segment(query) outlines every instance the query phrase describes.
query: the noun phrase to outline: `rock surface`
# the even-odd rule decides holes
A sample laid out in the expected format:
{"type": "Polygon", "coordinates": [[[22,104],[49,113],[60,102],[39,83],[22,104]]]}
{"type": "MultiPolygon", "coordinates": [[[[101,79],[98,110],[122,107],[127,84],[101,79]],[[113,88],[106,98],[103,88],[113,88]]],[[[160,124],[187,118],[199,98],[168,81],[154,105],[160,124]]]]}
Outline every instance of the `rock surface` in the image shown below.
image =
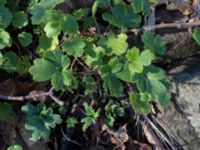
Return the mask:
{"type": "Polygon", "coordinates": [[[183,31],[172,33],[165,31],[167,32],[162,35],[167,47],[167,52],[166,57],[172,60],[181,59],[187,59],[188,57],[192,57],[192,56],[200,54],[200,49],[199,47],[194,40],[192,36],[192,34],[187,31],[183,31]]]}
{"type": "Polygon", "coordinates": [[[172,91],[174,94],[174,98],[171,100],[173,101],[168,108],[167,107],[159,117],[174,133],[178,138],[180,142],[186,150],[199,150],[200,144],[200,71],[191,72],[187,72],[181,71],[169,77],[173,80],[173,87],[172,91]]]}

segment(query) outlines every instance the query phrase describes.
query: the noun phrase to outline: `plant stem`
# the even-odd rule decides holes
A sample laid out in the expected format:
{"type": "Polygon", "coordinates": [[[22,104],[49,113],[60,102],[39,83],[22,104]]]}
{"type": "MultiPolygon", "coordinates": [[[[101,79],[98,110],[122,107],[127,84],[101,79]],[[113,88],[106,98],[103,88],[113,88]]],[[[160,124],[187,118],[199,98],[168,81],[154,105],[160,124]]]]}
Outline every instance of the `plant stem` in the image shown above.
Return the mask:
{"type": "Polygon", "coordinates": [[[52,88],[47,92],[46,92],[38,94],[23,96],[11,96],[1,95],[0,93],[0,98],[1,100],[16,101],[22,101],[34,99],[40,97],[46,97],[48,96],[58,104],[60,105],[64,105],[64,102],[60,100],[56,97],[53,95],[53,88],[52,88]]]}

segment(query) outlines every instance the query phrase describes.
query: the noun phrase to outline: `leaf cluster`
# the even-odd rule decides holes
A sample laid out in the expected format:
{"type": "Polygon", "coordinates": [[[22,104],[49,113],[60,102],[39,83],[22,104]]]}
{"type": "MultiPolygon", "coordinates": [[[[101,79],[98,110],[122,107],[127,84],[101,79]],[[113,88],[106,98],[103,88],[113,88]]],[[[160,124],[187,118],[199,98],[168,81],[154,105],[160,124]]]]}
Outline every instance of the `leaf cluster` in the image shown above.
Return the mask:
{"type": "Polygon", "coordinates": [[[27,121],[25,125],[25,128],[28,130],[32,131],[32,140],[36,141],[42,138],[47,139],[49,138],[51,132],[50,131],[51,128],[55,128],[58,123],[59,125],[62,121],[60,115],[56,114],[53,113],[53,110],[50,106],[48,109],[44,103],[40,103],[36,106],[33,105],[29,103],[23,106],[22,105],[22,110],[25,114],[26,112],[27,121]]]}
{"type": "MultiPolygon", "coordinates": [[[[70,100],[64,97],[65,102],[74,104],[86,97],[95,101],[94,106],[97,110],[96,112],[93,107],[84,102],[83,104],[85,116],[77,119],[67,110],[59,109],[61,116],[66,119],[65,123],[68,128],[75,127],[79,119],[82,124],[82,130],[85,131],[93,124],[97,121],[100,115],[104,115],[107,124],[112,127],[116,118],[126,115],[122,105],[114,100],[119,100],[122,95],[129,97],[129,105],[143,115],[148,115],[150,112],[150,102],[156,101],[164,107],[168,104],[170,97],[169,91],[170,83],[167,79],[165,71],[154,64],[158,56],[164,55],[166,48],[161,36],[155,35],[149,31],[144,31],[141,36],[143,47],[139,48],[135,45],[131,44],[129,37],[129,29],[134,28],[140,28],[143,23],[142,18],[146,17],[151,14],[150,4],[159,2],[156,0],[130,0],[126,1],[120,0],[95,0],[93,4],[92,8],[82,8],[74,10],[72,14],[64,14],[57,6],[63,3],[65,0],[33,0],[24,2],[26,9],[20,6],[14,7],[12,3],[7,0],[0,0],[0,68],[9,73],[15,73],[28,79],[32,78],[36,82],[49,82],[49,84],[56,92],[62,96],[70,95],[70,100]],[[103,110],[104,114],[99,111],[99,100],[106,100],[113,100],[104,104],[103,110]],[[98,20],[103,20],[108,26],[103,35],[100,27],[105,25],[98,20]],[[133,91],[128,87],[132,86],[137,90],[133,91]]],[[[53,107],[48,107],[42,103],[35,106],[29,103],[22,107],[22,111],[27,115],[26,129],[32,131],[32,140],[48,139],[53,128],[62,121],[60,115],[54,113],[53,107]]],[[[12,110],[8,104],[0,103],[0,119],[6,119],[12,110]]],[[[199,43],[199,28],[194,33],[195,40],[199,43]]],[[[70,110],[73,108],[66,108],[70,110]]]]}
{"type": "Polygon", "coordinates": [[[84,117],[81,121],[82,124],[83,122],[82,130],[85,132],[87,128],[93,124],[95,124],[97,119],[99,116],[98,110],[96,113],[94,109],[85,102],[83,105],[85,110],[85,113],[86,117],[84,117]]]}

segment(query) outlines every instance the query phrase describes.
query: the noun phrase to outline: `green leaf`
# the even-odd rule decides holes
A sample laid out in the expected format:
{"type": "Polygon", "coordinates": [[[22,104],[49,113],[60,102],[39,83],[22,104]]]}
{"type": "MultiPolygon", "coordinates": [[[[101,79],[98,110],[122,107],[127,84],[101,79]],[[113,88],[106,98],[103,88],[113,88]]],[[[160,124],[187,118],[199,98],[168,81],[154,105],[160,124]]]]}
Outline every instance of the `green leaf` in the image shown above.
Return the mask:
{"type": "Polygon", "coordinates": [[[6,52],[4,55],[4,59],[3,63],[1,67],[2,68],[8,72],[11,73],[12,72],[16,72],[16,65],[18,61],[18,55],[17,57],[16,53],[12,52],[6,52]]]}
{"type": "Polygon", "coordinates": [[[33,25],[38,25],[45,22],[46,20],[47,22],[46,13],[46,12],[44,8],[38,5],[34,5],[30,8],[30,12],[32,15],[31,20],[33,25]]]}
{"type": "Polygon", "coordinates": [[[120,4],[124,4],[123,0],[113,0],[113,3],[116,5],[120,4]]]}
{"type": "Polygon", "coordinates": [[[12,21],[12,17],[13,17],[11,13],[8,8],[5,7],[0,5],[0,29],[6,29],[11,22],[12,21]]]}
{"type": "Polygon", "coordinates": [[[82,21],[87,17],[90,12],[90,9],[88,8],[82,8],[74,10],[73,14],[77,20],[82,20],[82,21]]]}
{"type": "Polygon", "coordinates": [[[64,51],[66,51],[68,55],[71,55],[75,57],[80,57],[82,56],[84,51],[84,47],[86,46],[85,42],[79,37],[77,37],[73,39],[68,41],[64,41],[63,44],[64,51]]]}
{"type": "Polygon", "coordinates": [[[20,58],[18,58],[18,61],[16,65],[16,71],[14,71],[21,75],[26,75],[28,72],[28,70],[31,64],[30,65],[30,60],[28,55],[25,55],[20,58]]]}
{"type": "Polygon", "coordinates": [[[28,68],[29,68],[30,64],[28,59],[25,59],[28,57],[24,57],[21,59],[19,59],[17,55],[15,54],[17,53],[11,52],[6,52],[4,55],[4,59],[3,63],[1,67],[3,69],[10,73],[16,72],[20,74],[22,73],[26,73],[28,68]]]}
{"type": "Polygon", "coordinates": [[[68,117],[66,121],[67,126],[68,128],[72,128],[75,127],[75,126],[78,122],[76,118],[72,117],[68,117]]]}
{"type": "Polygon", "coordinates": [[[121,83],[116,76],[116,72],[117,73],[121,70],[123,66],[122,65],[119,61],[117,57],[113,57],[115,58],[110,59],[107,64],[102,65],[99,70],[99,73],[104,82],[103,84],[104,86],[105,91],[106,91],[110,90],[109,91],[111,95],[112,96],[119,97],[120,93],[123,91],[123,87],[121,83]]]}
{"type": "Polygon", "coordinates": [[[0,54],[0,65],[2,65],[4,60],[3,54],[1,52],[0,54]]]}
{"type": "Polygon", "coordinates": [[[138,88],[141,93],[148,93],[149,97],[149,100],[155,100],[159,101],[160,104],[164,107],[166,107],[167,106],[169,102],[170,96],[168,92],[168,90],[170,86],[167,85],[169,85],[168,82],[165,81],[164,76],[164,72],[158,68],[153,66],[148,66],[150,67],[146,67],[143,74],[138,75],[138,79],[137,84],[136,84],[138,88]]]}
{"type": "Polygon", "coordinates": [[[48,11],[49,11],[53,9],[59,4],[65,1],[63,0],[41,0],[39,1],[40,2],[36,1],[31,5],[30,9],[30,13],[32,16],[31,18],[33,26],[34,25],[38,25],[42,23],[46,23],[47,22],[48,14],[49,16],[48,11]]]}
{"type": "Polygon", "coordinates": [[[93,117],[95,120],[98,116],[98,112],[94,112],[96,111],[89,105],[85,102],[84,101],[83,105],[86,112],[86,115],[90,117],[93,117]]]}
{"type": "Polygon", "coordinates": [[[81,122],[82,123],[83,123],[82,129],[84,133],[88,128],[89,127],[93,124],[93,121],[91,117],[86,117],[82,119],[81,122]]]}
{"type": "Polygon", "coordinates": [[[125,112],[123,107],[121,107],[117,106],[116,108],[115,106],[114,113],[115,115],[121,117],[125,115],[125,112]]]}
{"type": "Polygon", "coordinates": [[[93,97],[93,94],[92,96],[94,89],[95,91],[96,83],[93,77],[91,76],[84,76],[82,82],[83,80],[83,82],[85,86],[85,93],[84,91],[85,95],[87,95],[91,97],[93,97]]]}
{"type": "Polygon", "coordinates": [[[10,146],[6,149],[9,150],[23,150],[23,148],[19,145],[12,145],[14,146],[10,146]]]}
{"type": "Polygon", "coordinates": [[[153,66],[148,66],[150,67],[146,68],[146,73],[148,78],[151,79],[159,80],[164,79],[166,74],[165,74],[164,70],[163,70],[160,68],[153,66]]]}
{"type": "Polygon", "coordinates": [[[37,50],[38,53],[44,53],[46,51],[52,51],[56,49],[59,43],[58,39],[57,37],[51,38],[49,38],[45,35],[41,35],[43,36],[40,36],[39,40],[39,44],[36,50],[37,50]]]}
{"type": "Polygon", "coordinates": [[[152,93],[153,98],[157,99],[163,107],[166,107],[167,106],[169,102],[169,97],[170,99],[167,89],[163,83],[157,80],[149,80],[147,83],[148,88],[147,90],[152,93]]]}
{"type": "Polygon", "coordinates": [[[63,72],[57,72],[53,75],[51,79],[51,83],[55,90],[62,90],[67,88],[65,87],[73,87],[73,84],[75,84],[74,81],[75,79],[72,72],[68,70],[64,69],[64,70],[61,71],[63,72]]]}
{"type": "Polygon", "coordinates": [[[18,34],[18,39],[21,45],[25,47],[29,46],[32,42],[32,38],[33,38],[31,33],[24,32],[20,32],[22,33],[18,34]]]}
{"type": "Polygon", "coordinates": [[[72,76],[66,76],[66,71],[65,71],[69,66],[69,59],[67,56],[63,55],[61,51],[59,50],[57,50],[54,52],[47,51],[44,55],[44,57],[39,59],[35,59],[34,64],[34,65],[30,67],[29,71],[33,77],[33,80],[40,82],[43,81],[51,80],[51,83],[55,89],[56,90],[61,90],[67,86],[65,77],[66,78],[72,79],[72,76]]]}
{"type": "Polygon", "coordinates": [[[119,97],[119,96],[123,90],[123,87],[120,81],[113,75],[109,73],[105,73],[102,75],[101,76],[104,82],[104,87],[109,89],[111,96],[119,97]]]}
{"type": "Polygon", "coordinates": [[[25,128],[28,130],[32,131],[32,138],[35,142],[43,137],[44,139],[48,139],[50,134],[50,130],[51,128],[55,128],[58,123],[59,125],[62,121],[60,115],[56,114],[53,113],[53,109],[51,108],[47,108],[45,104],[44,106],[44,103],[39,103],[36,107],[30,104],[26,104],[29,106],[24,105],[21,110],[28,114],[27,115],[26,119],[27,121],[25,124],[25,128]]]}
{"type": "Polygon", "coordinates": [[[115,58],[110,59],[108,63],[109,68],[110,66],[111,72],[112,73],[114,74],[118,72],[122,69],[122,65],[117,57],[113,57],[115,58]]]}
{"type": "Polygon", "coordinates": [[[141,101],[139,95],[135,95],[132,91],[129,95],[129,100],[131,104],[131,106],[141,114],[144,115],[148,115],[150,112],[150,105],[147,103],[149,102],[141,101]]]}
{"type": "Polygon", "coordinates": [[[66,106],[60,106],[58,110],[59,112],[59,114],[64,115],[66,115],[67,111],[67,110],[66,106]]]}
{"type": "Polygon", "coordinates": [[[126,57],[129,61],[132,61],[138,58],[139,56],[139,52],[140,52],[138,48],[134,47],[132,49],[127,52],[126,57]]]}
{"type": "Polygon", "coordinates": [[[47,37],[51,38],[52,37],[57,37],[60,33],[61,31],[59,22],[49,22],[45,25],[44,30],[46,33],[47,37]]]}
{"type": "Polygon", "coordinates": [[[110,114],[112,113],[106,113],[106,120],[107,124],[111,127],[113,127],[115,120],[115,118],[110,114]]]}
{"type": "Polygon", "coordinates": [[[0,49],[3,49],[7,47],[10,47],[12,44],[11,38],[8,32],[6,31],[0,30],[0,49]]]}
{"type": "Polygon", "coordinates": [[[112,127],[113,127],[113,126],[116,116],[120,116],[121,117],[125,115],[125,112],[123,108],[115,104],[114,103],[113,101],[109,101],[109,102],[105,107],[105,114],[106,120],[109,126],[112,127]]]}
{"type": "Polygon", "coordinates": [[[98,8],[108,7],[110,4],[110,0],[95,0],[95,1],[92,6],[92,16],[95,20],[95,16],[98,8]]]}
{"type": "Polygon", "coordinates": [[[155,4],[159,2],[159,0],[148,0],[149,2],[155,4]]]}
{"type": "Polygon", "coordinates": [[[93,20],[97,20],[95,18],[97,17],[95,17],[98,7],[99,3],[98,0],[95,0],[95,1],[92,6],[92,17],[95,19],[93,20]]]}
{"type": "Polygon", "coordinates": [[[135,14],[132,8],[133,7],[122,5],[124,4],[118,4],[120,5],[116,5],[113,7],[111,9],[112,14],[106,13],[105,13],[102,15],[103,19],[107,21],[111,24],[117,27],[122,29],[123,30],[127,30],[129,28],[139,27],[141,21],[141,17],[139,15],[135,14]]]}
{"type": "Polygon", "coordinates": [[[97,65],[101,65],[103,61],[102,62],[102,58],[105,54],[105,49],[101,47],[96,47],[93,45],[91,46],[90,44],[86,49],[86,59],[85,61],[88,66],[92,66],[95,67],[97,65]]]}
{"type": "Polygon", "coordinates": [[[33,65],[30,69],[30,72],[33,76],[33,80],[41,82],[41,81],[45,81],[51,79],[52,76],[56,71],[55,67],[53,63],[45,59],[36,59],[34,62],[34,67],[33,65]]]}
{"type": "Polygon", "coordinates": [[[100,8],[107,7],[110,5],[110,0],[95,0],[98,1],[98,5],[100,8]]]}
{"type": "Polygon", "coordinates": [[[47,37],[52,38],[58,37],[63,29],[63,25],[62,27],[64,21],[66,17],[65,16],[61,11],[56,10],[52,10],[47,12],[47,17],[48,15],[47,20],[48,20],[44,28],[44,30],[46,33],[47,37]]]}
{"type": "Polygon", "coordinates": [[[137,13],[142,13],[148,15],[150,14],[150,7],[148,1],[149,0],[131,0],[132,3],[131,4],[136,14],[137,13]]]}
{"type": "Polygon", "coordinates": [[[97,112],[93,111],[95,110],[85,102],[84,101],[83,105],[86,112],[86,117],[81,120],[81,123],[83,123],[82,129],[84,133],[86,131],[88,127],[95,123],[97,119],[99,116],[98,110],[97,112]]]}
{"type": "Polygon", "coordinates": [[[6,4],[7,2],[7,0],[0,0],[0,5],[2,5],[2,6],[6,4]]]}
{"type": "Polygon", "coordinates": [[[143,71],[143,66],[141,62],[140,63],[139,59],[137,59],[133,61],[129,64],[129,70],[133,73],[142,73],[143,71]]]}
{"type": "Polygon", "coordinates": [[[34,106],[31,104],[29,103],[27,104],[21,107],[23,108],[21,108],[22,112],[23,112],[27,114],[27,116],[30,116],[37,115],[38,111],[38,109],[34,106]]]}
{"type": "Polygon", "coordinates": [[[16,13],[15,11],[13,18],[12,23],[15,28],[19,28],[19,29],[27,25],[28,25],[28,23],[27,14],[23,11],[17,11],[16,13]]]}
{"type": "Polygon", "coordinates": [[[94,20],[93,17],[86,17],[88,18],[84,19],[83,28],[84,26],[84,31],[90,27],[94,24],[94,20]]]}
{"type": "Polygon", "coordinates": [[[133,73],[142,73],[143,71],[144,66],[149,66],[155,57],[155,55],[149,50],[145,50],[139,54],[139,49],[135,47],[132,48],[132,49],[128,51],[126,57],[131,63],[129,65],[129,70],[133,73]]]}
{"type": "Polygon", "coordinates": [[[197,28],[194,30],[193,37],[199,46],[200,44],[200,28],[197,28]]]}
{"type": "Polygon", "coordinates": [[[142,36],[142,40],[144,44],[144,48],[147,49],[148,49],[157,54],[163,55],[165,53],[166,49],[165,45],[160,35],[157,35],[154,37],[153,33],[149,31],[146,31],[142,36]]]}
{"type": "Polygon", "coordinates": [[[135,81],[134,81],[132,73],[130,72],[128,64],[125,64],[123,67],[123,68],[120,72],[116,73],[116,77],[120,79],[121,80],[125,81],[126,82],[135,83],[135,81]]]}
{"type": "Polygon", "coordinates": [[[10,116],[13,111],[12,106],[11,104],[4,102],[0,102],[0,119],[1,121],[5,121],[9,119],[10,116]]]}
{"type": "Polygon", "coordinates": [[[66,16],[63,21],[62,26],[64,32],[70,34],[74,35],[75,33],[76,35],[79,29],[79,27],[75,17],[71,15],[67,16],[66,16]]]}
{"type": "Polygon", "coordinates": [[[108,55],[114,54],[113,53],[117,55],[121,55],[125,53],[126,52],[128,47],[128,43],[126,42],[127,38],[127,35],[122,33],[121,33],[118,35],[115,34],[111,32],[110,32],[107,34],[107,38],[101,39],[98,43],[98,45],[100,45],[104,47],[105,49],[109,50],[109,54],[108,55]]]}
{"type": "Polygon", "coordinates": [[[155,58],[154,52],[153,54],[150,50],[144,50],[143,53],[142,51],[139,57],[139,58],[141,61],[143,66],[149,66],[151,63],[155,58]]]}

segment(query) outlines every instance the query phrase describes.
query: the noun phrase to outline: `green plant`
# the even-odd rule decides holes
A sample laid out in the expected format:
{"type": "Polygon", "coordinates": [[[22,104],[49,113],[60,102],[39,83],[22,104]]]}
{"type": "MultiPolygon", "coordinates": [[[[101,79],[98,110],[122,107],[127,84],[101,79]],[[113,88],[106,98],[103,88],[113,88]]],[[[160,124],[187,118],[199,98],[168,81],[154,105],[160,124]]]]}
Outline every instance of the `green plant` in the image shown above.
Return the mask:
{"type": "Polygon", "coordinates": [[[92,126],[90,125],[95,124],[96,121],[99,116],[98,110],[96,113],[94,109],[85,102],[83,105],[85,110],[85,113],[86,117],[84,117],[81,121],[82,124],[83,122],[82,130],[85,132],[89,126],[92,126]]]}
{"type": "Polygon", "coordinates": [[[19,145],[13,145],[15,146],[10,146],[6,149],[9,150],[23,150],[23,148],[19,145]]]}
{"type": "Polygon", "coordinates": [[[51,128],[55,128],[58,123],[59,125],[62,121],[61,117],[57,114],[55,114],[54,115],[53,110],[51,107],[49,108],[48,109],[44,103],[39,103],[36,107],[31,104],[27,104],[23,106],[22,105],[22,110],[25,114],[26,112],[27,119],[27,123],[26,121],[25,127],[26,129],[32,131],[32,139],[36,141],[42,138],[43,137],[44,139],[48,139],[50,134],[50,130],[51,128]]]}
{"type": "Polygon", "coordinates": [[[18,39],[21,45],[25,47],[31,44],[32,42],[32,34],[25,32],[23,32],[18,35],[18,39]]]}
{"type": "Polygon", "coordinates": [[[91,76],[84,76],[83,79],[83,83],[85,87],[85,91],[84,94],[89,96],[89,97],[93,98],[93,92],[96,86],[96,83],[93,77],[91,76]]]}
{"type": "Polygon", "coordinates": [[[56,52],[51,52],[49,51],[45,52],[43,58],[36,59],[33,66],[31,66],[29,70],[32,75],[33,75],[33,79],[40,82],[43,81],[51,80],[51,83],[55,90],[63,90],[67,87],[68,87],[72,86],[73,78],[73,72],[67,69],[70,65],[70,61],[68,57],[69,56],[63,55],[63,53],[59,50],[54,51],[56,52]]]}
{"type": "MultiPolygon", "coordinates": [[[[57,6],[65,1],[63,0],[34,0],[24,1],[16,6],[14,1],[0,0],[0,68],[9,73],[13,73],[19,75],[18,78],[23,74],[23,80],[26,79],[30,82],[30,76],[35,81],[40,83],[44,81],[49,82],[49,84],[63,100],[67,103],[65,107],[73,105],[86,97],[94,101],[94,106],[99,111],[101,100],[108,99],[113,99],[113,102],[105,103],[105,117],[109,125],[113,127],[115,118],[125,115],[123,108],[118,106],[114,100],[118,100],[123,93],[129,96],[129,103],[133,109],[142,115],[148,115],[150,112],[151,101],[156,101],[164,107],[168,104],[170,97],[169,91],[170,83],[166,78],[165,71],[158,67],[153,63],[157,60],[157,56],[164,55],[166,50],[165,45],[160,35],[155,35],[149,31],[142,31],[140,37],[144,47],[141,49],[134,45],[129,37],[130,33],[129,30],[133,28],[140,30],[143,26],[143,18],[147,17],[151,13],[150,4],[159,2],[156,0],[130,0],[126,1],[120,0],[95,0],[92,7],[76,9],[72,14],[64,14],[57,6]],[[104,31],[100,31],[104,29],[104,23],[109,27],[104,31]],[[136,90],[131,90],[130,86],[133,86],[136,90]],[[100,27],[101,22],[104,22],[100,27]],[[100,34],[103,32],[107,34],[100,34]]],[[[26,113],[27,118],[26,129],[32,131],[32,139],[37,140],[42,138],[47,139],[50,134],[50,129],[61,123],[61,117],[52,111],[57,107],[50,107],[56,105],[50,105],[48,109],[44,104],[41,103],[36,106],[29,104],[22,107],[22,111],[26,113]]],[[[85,117],[81,118],[82,128],[85,132],[88,127],[95,123],[101,112],[95,110],[85,102],[83,106],[85,110],[85,117]]],[[[65,116],[74,108],[67,108],[67,110],[63,107],[58,110],[63,118],[68,118],[66,121],[68,127],[73,127],[77,124],[77,120],[73,117],[65,116]]],[[[5,119],[11,112],[10,106],[0,103],[2,113],[0,113],[0,119],[5,119]]],[[[199,41],[199,28],[194,33],[195,40],[199,41]]]]}
{"type": "Polygon", "coordinates": [[[199,46],[200,44],[200,28],[198,28],[194,30],[193,37],[199,46]]]}
{"type": "Polygon", "coordinates": [[[113,127],[113,126],[115,119],[117,116],[121,117],[125,115],[125,112],[123,108],[115,104],[114,103],[113,101],[109,101],[109,102],[105,107],[105,114],[106,120],[109,126],[112,127],[113,127]]]}
{"type": "Polygon", "coordinates": [[[113,6],[111,9],[112,14],[106,13],[104,13],[102,17],[103,17],[103,19],[107,21],[111,24],[122,29],[123,30],[127,30],[128,28],[139,27],[139,25],[141,21],[141,16],[135,13],[131,6],[128,6],[128,7],[124,4],[120,4],[113,6]]]}
{"type": "Polygon", "coordinates": [[[75,127],[75,126],[78,122],[76,118],[72,117],[68,117],[66,121],[67,127],[70,128],[75,127]]]}
{"type": "Polygon", "coordinates": [[[1,102],[0,103],[0,120],[4,121],[8,120],[10,116],[13,111],[11,104],[4,102],[5,103],[1,102]]]}

